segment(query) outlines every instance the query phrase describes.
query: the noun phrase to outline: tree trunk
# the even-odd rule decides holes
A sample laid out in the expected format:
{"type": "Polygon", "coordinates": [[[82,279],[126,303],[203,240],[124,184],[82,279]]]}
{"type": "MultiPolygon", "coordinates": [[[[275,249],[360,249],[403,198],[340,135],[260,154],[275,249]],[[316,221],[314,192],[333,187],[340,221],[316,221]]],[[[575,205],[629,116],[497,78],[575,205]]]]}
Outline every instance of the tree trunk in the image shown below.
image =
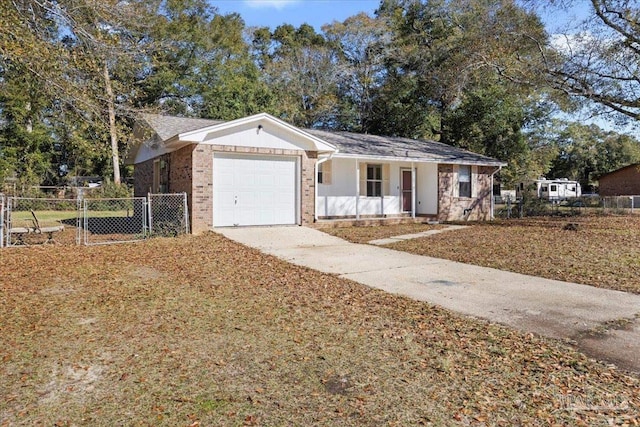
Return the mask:
{"type": "Polygon", "coordinates": [[[104,62],[103,68],[104,76],[104,80],[107,98],[107,102],[109,126],[113,172],[113,180],[114,184],[119,185],[121,184],[119,160],[118,141],[116,122],[115,104],[109,71],[106,60],[104,62]]]}

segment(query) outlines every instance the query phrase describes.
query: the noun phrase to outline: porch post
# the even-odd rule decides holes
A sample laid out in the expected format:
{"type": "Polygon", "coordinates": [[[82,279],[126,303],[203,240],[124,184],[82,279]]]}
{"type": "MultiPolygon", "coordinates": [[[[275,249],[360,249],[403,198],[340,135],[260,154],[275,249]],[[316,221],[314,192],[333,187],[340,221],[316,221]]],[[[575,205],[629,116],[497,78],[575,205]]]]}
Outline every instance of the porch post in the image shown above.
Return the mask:
{"type": "Polygon", "coordinates": [[[355,206],[356,212],[356,220],[360,220],[359,211],[359,205],[360,183],[360,176],[359,161],[360,160],[356,159],[356,202],[355,206]]]}
{"type": "Polygon", "coordinates": [[[416,215],[416,172],[414,167],[414,163],[412,161],[411,166],[411,181],[412,195],[411,193],[412,201],[412,218],[415,219],[416,215]]]}

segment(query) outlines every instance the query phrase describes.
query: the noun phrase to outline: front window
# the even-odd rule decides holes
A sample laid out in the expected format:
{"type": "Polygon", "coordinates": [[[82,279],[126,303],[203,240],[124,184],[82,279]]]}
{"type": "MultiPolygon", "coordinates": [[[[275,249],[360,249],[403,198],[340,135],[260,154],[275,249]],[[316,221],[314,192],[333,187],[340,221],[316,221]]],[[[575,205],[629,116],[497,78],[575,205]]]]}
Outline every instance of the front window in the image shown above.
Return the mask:
{"type": "Polygon", "coordinates": [[[464,197],[471,198],[471,166],[459,166],[458,176],[459,188],[459,197],[464,197]]]}
{"type": "Polygon", "coordinates": [[[367,165],[367,176],[366,185],[367,191],[366,195],[369,197],[382,197],[382,165],[367,165]]]}

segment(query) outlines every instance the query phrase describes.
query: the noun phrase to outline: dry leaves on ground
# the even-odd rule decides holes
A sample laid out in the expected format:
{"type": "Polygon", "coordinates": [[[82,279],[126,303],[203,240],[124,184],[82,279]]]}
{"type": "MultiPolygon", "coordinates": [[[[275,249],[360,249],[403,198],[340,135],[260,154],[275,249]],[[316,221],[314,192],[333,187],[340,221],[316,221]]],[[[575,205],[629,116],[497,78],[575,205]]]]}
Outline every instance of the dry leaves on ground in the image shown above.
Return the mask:
{"type": "Polygon", "coordinates": [[[637,423],[640,416],[640,379],[598,363],[558,343],[450,313],[427,304],[373,290],[345,280],[292,265],[234,243],[212,233],[204,236],[154,240],[135,244],[94,247],[35,247],[1,250],[0,325],[0,425],[360,425],[496,425],[533,424],[596,425],[637,423]]]}
{"type": "MultiPolygon", "coordinates": [[[[533,218],[504,220],[482,223],[472,223],[470,228],[391,244],[386,247],[413,253],[553,279],[636,293],[640,293],[640,233],[640,216],[586,216],[566,218],[533,218]],[[576,224],[575,230],[567,224],[576,224]]],[[[367,226],[339,229],[339,237],[355,242],[363,242],[377,238],[379,231],[371,230],[367,235],[367,226]]],[[[384,229],[390,235],[395,232],[392,225],[384,229]]],[[[334,230],[326,230],[335,235],[334,230]]],[[[402,229],[396,234],[403,234],[402,229]]]]}

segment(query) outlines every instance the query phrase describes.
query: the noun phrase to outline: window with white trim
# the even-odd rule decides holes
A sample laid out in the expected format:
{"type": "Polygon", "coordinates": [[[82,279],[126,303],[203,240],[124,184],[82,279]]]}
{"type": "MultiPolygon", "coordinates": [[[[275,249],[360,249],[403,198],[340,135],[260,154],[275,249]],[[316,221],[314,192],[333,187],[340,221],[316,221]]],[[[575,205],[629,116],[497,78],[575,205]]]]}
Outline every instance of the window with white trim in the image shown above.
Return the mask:
{"type": "Polygon", "coordinates": [[[369,197],[382,197],[382,186],[383,182],[382,171],[382,165],[378,164],[367,164],[366,185],[366,195],[369,197]]]}
{"type": "Polygon", "coordinates": [[[332,167],[331,160],[327,160],[327,161],[317,164],[318,170],[318,183],[323,184],[330,185],[331,181],[332,167]]]}
{"type": "Polygon", "coordinates": [[[458,196],[468,198],[472,197],[471,174],[471,166],[465,165],[460,165],[458,169],[458,196]]]}

